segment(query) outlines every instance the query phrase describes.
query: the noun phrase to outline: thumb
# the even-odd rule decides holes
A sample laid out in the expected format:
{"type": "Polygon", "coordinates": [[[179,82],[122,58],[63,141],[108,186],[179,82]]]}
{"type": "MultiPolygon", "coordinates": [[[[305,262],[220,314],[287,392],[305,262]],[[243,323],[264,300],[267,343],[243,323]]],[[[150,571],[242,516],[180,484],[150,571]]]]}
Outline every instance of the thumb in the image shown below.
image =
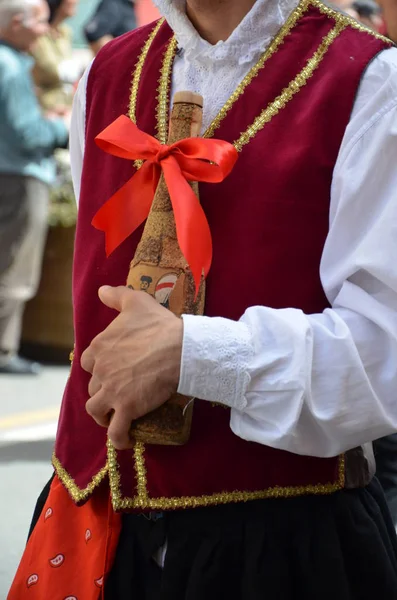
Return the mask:
{"type": "Polygon", "coordinates": [[[131,293],[130,289],[124,286],[113,287],[109,286],[104,286],[99,289],[98,294],[100,299],[103,304],[110,308],[121,312],[123,308],[124,301],[127,295],[131,293]]]}

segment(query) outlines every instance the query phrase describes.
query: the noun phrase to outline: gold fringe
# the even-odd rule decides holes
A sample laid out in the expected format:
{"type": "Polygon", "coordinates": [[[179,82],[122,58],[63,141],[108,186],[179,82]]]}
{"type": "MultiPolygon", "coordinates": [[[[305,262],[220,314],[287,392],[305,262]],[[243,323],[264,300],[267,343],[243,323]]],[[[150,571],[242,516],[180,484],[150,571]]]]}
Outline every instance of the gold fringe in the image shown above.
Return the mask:
{"type": "Polygon", "coordinates": [[[229,503],[242,502],[271,498],[284,498],[305,495],[329,495],[344,488],[345,480],[345,459],[344,455],[339,456],[338,474],[337,481],[331,483],[303,486],[275,487],[252,492],[244,491],[221,492],[210,495],[195,496],[150,498],[147,489],[147,479],[144,452],[145,448],[143,443],[136,443],[134,450],[134,462],[137,480],[137,495],[133,497],[122,497],[119,482],[120,477],[118,468],[116,451],[108,444],[109,477],[111,482],[112,502],[115,510],[141,509],[146,510],[167,510],[193,508],[203,506],[210,506],[229,503]]]}
{"type": "Polygon", "coordinates": [[[285,498],[306,495],[329,495],[344,488],[345,482],[345,459],[344,455],[339,456],[338,475],[337,481],[331,483],[302,486],[275,487],[251,492],[245,491],[221,492],[210,495],[195,496],[150,498],[147,489],[147,480],[144,453],[145,446],[141,443],[136,443],[134,450],[134,459],[137,481],[137,495],[133,497],[122,497],[120,486],[120,477],[116,451],[110,441],[108,441],[108,463],[93,478],[89,485],[83,489],[78,488],[74,480],[64,468],[54,454],[52,462],[57,475],[69,493],[72,499],[77,503],[84,501],[90,496],[108,474],[113,508],[117,511],[132,509],[153,510],[167,510],[191,508],[272,498],[285,498]]]}
{"type": "MultiPolygon", "coordinates": [[[[217,115],[206,131],[203,137],[207,138],[211,138],[233,106],[243,94],[252,81],[259,73],[269,59],[277,51],[303,14],[308,10],[310,0],[303,0],[292,13],[284,25],[255,65],[244,78],[217,115]]],[[[157,116],[157,129],[159,133],[159,140],[165,144],[167,140],[170,101],[169,96],[173,64],[177,49],[177,42],[174,36],[167,49],[161,70],[161,74],[159,82],[157,116]]]]}
{"type": "Polygon", "coordinates": [[[166,144],[168,140],[168,129],[170,105],[170,95],[173,63],[176,55],[178,45],[175,36],[170,41],[165,54],[161,70],[157,99],[158,101],[156,110],[158,139],[162,144],[166,144]]]}
{"type": "MultiPolygon", "coordinates": [[[[135,67],[131,85],[130,98],[129,111],[128,115],[132,122],[136,125],[136,114],[137,100],[143,69],[152,44],[154,41],[161,27],[165,21],[165,19],[160,19],[152,31],[144,45],[135,67]]],[[[137,170],[140,169],[144,161],[140,160],[134,161],[134,165],[137,170]]]]}
{"type": "Polygon", "coordinates": [[[303,0],[291,14],[287,20],[254,67],[250,71],[238,86],[206,131],[203,137],[211,138],[238,99],[241,97],[254,78],[258,76],[259,72],[264,68],[265,64],[278,50],[297,23],[303,15],[309,9],[310,0],[303,0]]]}
{"type": "Polygon", "coordinates": [[[135,67],[131,85],[129,113],[129,117],[136,125],[136,116],[137,98],[142,74],[145,62],[151,46],[165,20],[166,19],[160,19],[155,26],[144,45],[135,67]]]}
{"type": "Polygon", "coordinates": [[[319,66],[325,55],[334,41],[347,26],[345,23],[341,22],[335,26],[323,40],[319,47],[314,54],[308,61],[306,65],[290,84],[283,91],[255,120],[253,124],[246,130],[234,144],[238,152],[241,152],[244,146],[250,142],[264,126],[272,120],[301,89],[319,66]]]}
{"type": "Polygon", "coordinates": [[[64,486],[68,491],[72,499],[77,503],[81,502],[87,499],[101,483],[108,473],[108,464],[105,465],[92,479],[85,489],[80,489],[73,479],[62,465],[54,453],[52,457],[52,463],[58,477],[64,486]]]}
{"type": "Polygon", "coordinates": [[[310,4],[317,8],[321,13],[331,18],[336,21],[336,23],[344,24],[346,27],[349,26],[357,30],[368,34],[377,39],[383,41],[389,45],[393,45],[392,41],[386,37],[361,24],[352,17],[338,11],[325,4],[319,0],[310,0],[310,4]]]}

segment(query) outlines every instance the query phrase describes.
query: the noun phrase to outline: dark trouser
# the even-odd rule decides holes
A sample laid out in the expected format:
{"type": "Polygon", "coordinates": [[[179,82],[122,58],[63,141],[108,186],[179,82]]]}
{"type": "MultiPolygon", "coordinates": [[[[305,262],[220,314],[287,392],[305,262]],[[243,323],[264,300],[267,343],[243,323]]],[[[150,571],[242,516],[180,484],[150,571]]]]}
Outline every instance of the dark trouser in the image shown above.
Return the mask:
{"type": "Polygon", "coordinates": [[[397,527],[397,433],[378,440],[374,443],[374,447],[377,470],[377,476],[384,490],[389,506],[395,526],[397,527]]]}
{"type": "Polygon", "coordinates": [[[47,185],[35,178],[11,174],[0,174],[0,361],[3,355],[17,353],[19,347],[23,314],[25,303],[35,295],[40,281],[42,260],[46,238],[48,213],[49,189],[47,185]]]}
{"type": "MultiPolygon", "coordinates": [[[[201,508],[171,512],[156,520],[150,520],[144,515],[125,515],[116,558],[105,588],[105,600],[265,600],[383,600],[397,600],[397,539],[380,483],[375,479],[365,488],[337,492],[329,496],[311,496],[283,499],[272,499],[241,504],[201,508]],[[167,539],[168,547],[163,570],[152,558],[167,539]]],[[[46,506],[49,485],[39,499],[33,521],[33,526],[46,506]]]]}

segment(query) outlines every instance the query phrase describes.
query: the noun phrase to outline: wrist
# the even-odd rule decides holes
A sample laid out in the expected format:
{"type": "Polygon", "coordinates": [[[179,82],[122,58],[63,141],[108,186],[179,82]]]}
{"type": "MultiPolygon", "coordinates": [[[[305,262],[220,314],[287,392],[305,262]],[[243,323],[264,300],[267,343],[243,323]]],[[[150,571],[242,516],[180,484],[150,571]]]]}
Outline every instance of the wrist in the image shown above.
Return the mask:
{"type": "Polygon", "coordinates": [[[177,393],[180,379],[181,364],[182,358],[183,336],[184,325],[183,324],[183,320],[175,317],[169,332],[168,337],[170,342],[168,358],[169,369],[168,374],[169,384],[171,387],[173,393],[177,393]]]}

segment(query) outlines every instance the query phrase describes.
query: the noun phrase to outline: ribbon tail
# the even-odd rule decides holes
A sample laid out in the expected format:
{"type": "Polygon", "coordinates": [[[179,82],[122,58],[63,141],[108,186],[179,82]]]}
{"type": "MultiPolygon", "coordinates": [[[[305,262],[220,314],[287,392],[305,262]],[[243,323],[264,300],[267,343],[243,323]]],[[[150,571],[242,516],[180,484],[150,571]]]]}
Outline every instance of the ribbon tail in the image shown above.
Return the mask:
{"type": "Polygon", "coordinates": [[[178,242],[182,252],[191,270],[195,282],[196,298],[200,287],[202,275],[206,276],[210,270],[212,259],[212,240],[209,225],[199,200],[189,184],[183,176],[177,162],[173,157],[169,157],[162,165],[174,212],[178,242]]]}
{"type": "Polygon", "coordinates": [[[152,204],[154,179],[159,177],[159,173],[153,173],[154,169],[154,165],[147,161],[136,174],[105,203],[95,215],[92,221],[92,225],[97,229],[105,233],[105,247],[107,257],[141,225],[147,218],[152,204]]]}

